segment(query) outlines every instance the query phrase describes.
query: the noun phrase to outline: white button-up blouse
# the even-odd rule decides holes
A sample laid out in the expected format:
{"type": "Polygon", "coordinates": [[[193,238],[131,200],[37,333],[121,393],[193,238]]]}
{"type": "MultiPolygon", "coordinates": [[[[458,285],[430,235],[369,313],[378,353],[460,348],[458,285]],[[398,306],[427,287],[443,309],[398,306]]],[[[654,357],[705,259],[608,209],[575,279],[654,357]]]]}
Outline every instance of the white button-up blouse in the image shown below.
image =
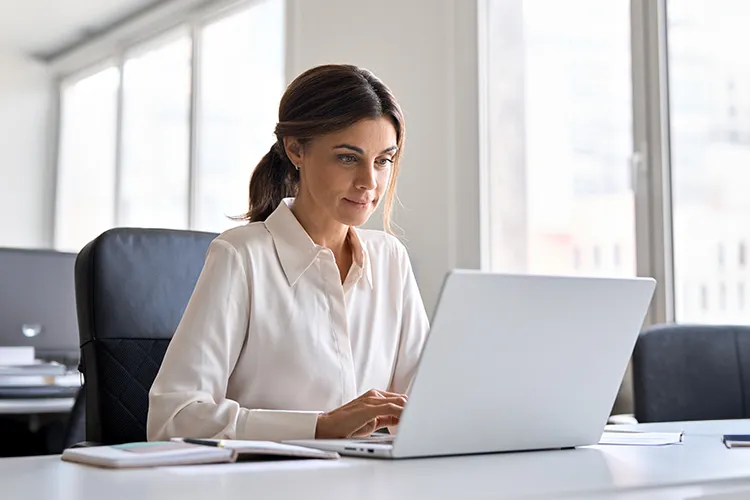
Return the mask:
{"type": "Polygon", "coordinates": [[[314,438],[318,413],[332,410],[373,388],[402,393],[408,391],[428,330],[428,320],[406,250],[397,239],[383,232],[350,228],[349,241],[353,249],[353,264],[343,284],[332,251],[314,243],[289,209],[294,200],[286,198],[265,222],[251,223],[225,232],[210,244],[203,269],[150,392],[147,432],[149,440],[189,437],[272,440],[314,438]]]}

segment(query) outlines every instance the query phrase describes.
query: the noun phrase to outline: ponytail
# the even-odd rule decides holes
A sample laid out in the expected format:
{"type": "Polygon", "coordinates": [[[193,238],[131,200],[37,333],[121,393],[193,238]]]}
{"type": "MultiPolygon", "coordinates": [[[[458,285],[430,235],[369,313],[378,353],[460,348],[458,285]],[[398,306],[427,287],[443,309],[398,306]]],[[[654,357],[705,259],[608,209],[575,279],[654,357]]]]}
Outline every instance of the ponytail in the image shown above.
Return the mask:
{"type": "Polygon", "coordinates": [[[253,172],[249,186],[249,209],[247,213],[239,218],[251,222],[264,221],[278,206],[284,198],[293,197],[297,195],[299,183],[299,173],[288,159],[285,153],[279,153],[281,145],[277,141],[260,161],[253,172]]]}

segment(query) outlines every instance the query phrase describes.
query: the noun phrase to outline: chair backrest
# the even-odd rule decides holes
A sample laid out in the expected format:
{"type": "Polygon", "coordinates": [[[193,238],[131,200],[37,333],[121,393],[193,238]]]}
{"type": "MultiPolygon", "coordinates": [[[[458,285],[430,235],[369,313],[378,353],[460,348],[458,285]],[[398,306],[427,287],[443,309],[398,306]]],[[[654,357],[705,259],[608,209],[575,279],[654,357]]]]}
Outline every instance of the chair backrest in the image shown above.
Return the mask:
{"type": "Polygon", "coordinates": [[[750,327],[735,326],[681,325],[660,325],[646,330],[639,336],[632,358],[635,418],[640,422],[737,419],[750,417],[750,327]]]}
{"type": "Polygon", "coordinates": [[[207,249],[216,234],[174,230],[117,228],[104,233],[88,244],[78,255],[75,267],[76,302],[81,350],[81,370],[85,376],[86,404],[86,440],[105,444],[113,444],[145,440],[149,391],[172,336],[178,325],[204,263],[207,249]]]}

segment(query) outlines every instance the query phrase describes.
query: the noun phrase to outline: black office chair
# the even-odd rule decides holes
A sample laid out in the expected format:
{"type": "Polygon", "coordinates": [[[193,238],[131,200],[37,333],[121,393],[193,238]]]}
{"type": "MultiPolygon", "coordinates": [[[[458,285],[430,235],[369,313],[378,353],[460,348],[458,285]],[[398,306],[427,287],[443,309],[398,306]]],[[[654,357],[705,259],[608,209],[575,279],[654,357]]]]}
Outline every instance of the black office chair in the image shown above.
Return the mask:
{"type": "Polygon", "coordinates": [[[635,418],[641,423],[652,422],[735,419],[750,417],[750,326],[659,325],[646,330],[639,337],[632,357],[635,418]]]}
{"type": "Polygon", "coordinates": [[[203,266],[209,244],[218,235],[210,233],[171,230],[118,228],[105,232],[87,245],[78,255],[75,267],[76,302],[81,348],[81,368],[85,381],[85,434],[87,441],[102,444],[115,444],[146,440],[146,424],[148,408],[148,394],[172,336],[177,327],[203,266]]]}
{"type": "Polygon", "coordinates": [[[64,449],[82,444],[85,440],[85,387],[82,387],[78,392],[73,406],[69,414],[65,427],[62,443],[62,449],[64,449]]]}

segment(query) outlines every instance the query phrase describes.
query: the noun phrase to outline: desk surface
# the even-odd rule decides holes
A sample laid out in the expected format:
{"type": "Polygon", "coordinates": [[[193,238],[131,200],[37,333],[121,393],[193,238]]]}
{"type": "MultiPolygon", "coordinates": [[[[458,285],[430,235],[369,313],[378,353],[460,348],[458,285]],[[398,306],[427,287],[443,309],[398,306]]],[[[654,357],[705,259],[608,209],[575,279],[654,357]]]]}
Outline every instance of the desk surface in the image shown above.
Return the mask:
{"type": "Polygon", "coordinates": [[[75,398],[34,398],[32,399],[0,399],[0,415],[19,414],[67,413],[73,408],[75,398]]]}
{"type": "MultiPolygon", "coordinates": [[[[706,494],[722,495],[738,491],[738,497],[750,498],[750,450],[726,450],[719,437],[725,433],[750,433],[750,420],[639,425],[641,429],[686,430],[683,445],[656,447],[589,447],[573,450],[515,453],[393,461],[346,458],[336,461],[304,461],[243,463],[134,470],[106,470],[63,462],[56,456],[0,459],[0,480],[7,498],[65,498],[118,500],[176,498],[187,500],[201,498],[243,498],[249,495],[259,498],[350,499],[381,499],[514,498],[538,496],[560,498],[609,498],[623,500],[634,498],[698,498],[706,494]]],[[[730,495],[715,498],[736,498],[730,495]]]]}

